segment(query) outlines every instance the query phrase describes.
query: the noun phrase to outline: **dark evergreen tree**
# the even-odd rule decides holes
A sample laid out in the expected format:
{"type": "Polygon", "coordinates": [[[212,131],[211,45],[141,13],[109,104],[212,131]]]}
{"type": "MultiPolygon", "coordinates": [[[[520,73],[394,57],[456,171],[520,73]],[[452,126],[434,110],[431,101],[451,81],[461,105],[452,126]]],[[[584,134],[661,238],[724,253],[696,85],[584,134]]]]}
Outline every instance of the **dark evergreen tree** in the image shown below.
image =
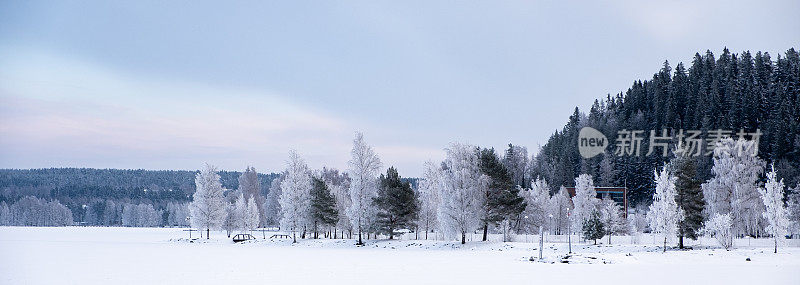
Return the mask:
{"type": "Polygon", "coordinates": [[[311,210],[311,217],[313,221],[313,230],[315,239],[319,237],[318,230],[318,226],[335,226],[338,221],[338,213],[335,199],[326,184],[322,179],[315,177],[312,178],[313,186],[311,193],[311,210]]]}
{"type": "Polygon", "coordinates": [[[418,216],[418,206],[416,196],[410,184],[402,179],[394,167],[390,167],[387,171],[386,175],[381,174],[378,196],[373,200],[378,209],[376,225],[377,232],[389,235],[389,239],[393,239],[396,230],[404,228],[412,228],[418,216]]]}
{"type": "Polygon", "coordinates": [[[597,240],[605,236],[606,232],[603,224],[597,211],[593,211],[589,219],[585,220],[582,226],[582,232],[584,239],[589,240],[593,240],[595,245],[597,244],[597,240]]]}
{"type": "Polygon", "coordinates": [[[484,206],[482,217],[483,229],[483,241],[486,241],[488,237],[488,229],[489,225],[494,225],[506,219],[515,224],[519,222],[519,216],[526,207],[524,200],[519,194],[519,188],[514,185],[510,175],[493,148],[484,148],[478,150],[481,171],[491,179],[487,190],[484,194],[486,203],[484,206]]]}
{"type": "Polygon", "coordinates": [[[704,218],[702,212],[705,206],[705,202],[701,186],[701,182],[697,177],[696,165],[693,158],[682,155],[676,155],[670,162],[669,167],[669,171],[677,177],[676,185],[676,189],[678,193],[676,200],[677,204],[684,212],[684,219],[679,222],[678,236],[679,240],[678,244],[681,249],[684,248],[684,238],[697,239],[699,232],[703,225],[704,218]]]}

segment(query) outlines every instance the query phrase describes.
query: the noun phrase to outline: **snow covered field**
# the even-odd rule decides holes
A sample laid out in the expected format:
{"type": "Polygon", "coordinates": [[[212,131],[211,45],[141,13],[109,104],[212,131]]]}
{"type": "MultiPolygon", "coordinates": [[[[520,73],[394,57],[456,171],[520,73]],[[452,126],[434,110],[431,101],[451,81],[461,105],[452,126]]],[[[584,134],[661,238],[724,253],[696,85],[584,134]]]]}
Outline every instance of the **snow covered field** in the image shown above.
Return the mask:
{"type": "Polygon", "coordinates": [[[695,250],[661,252],[650,236],[641,237],[638,244],[630,244],[631,237],[616,237],[611,245],[573,244],[574,255],[566,259],[571,263],[560,263],[567,252],[567,244],[556,241],[565,237],[548,237],[550,242],[545,243],[544,263],[528,261],[531,256],[538,257],[536,237],[517,236],[523,242],[469,242],[465,245],[440,241],[369,241],[365,247],[355,247],[353,240],[304,240],[294,246],[287,240],[263,240],[235,245],[221,233],[212,233],[212,239],[189,243],[184,229],[164,228],[108,228],[76,227],[46,228],[0,227],[0,284],[326,284],[480,284],[539,283],[543,284],[572,283],[594,284],[627,283],[652,284],[800,284],[800,240],[792,240],[773,255],[770,240],[736,240],[736,250],[727,251],[714,247],[714,240],[706,240],[694,245],[695,250]]]}

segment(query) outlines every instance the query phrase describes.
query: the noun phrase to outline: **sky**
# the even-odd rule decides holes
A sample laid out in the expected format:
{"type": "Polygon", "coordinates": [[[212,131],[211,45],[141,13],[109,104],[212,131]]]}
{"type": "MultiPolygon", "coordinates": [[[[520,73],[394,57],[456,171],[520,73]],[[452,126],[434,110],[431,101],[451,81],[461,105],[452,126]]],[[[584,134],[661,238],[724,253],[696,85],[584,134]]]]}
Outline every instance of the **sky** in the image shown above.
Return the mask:
{"type": "Polygon", "coordinates": [[[283,170],[290,150],[297,150],[313,168],[329,167],[346,168],[355,131],[363,132],[367,142],[375,148],[385,167],[396,166],[402,176],[420,176],[424,160],[442,160],[445,146],[456,141],[504,150],[508,143],[527,146],[531,155],[564,125],[576,106],[585,111],[595,99],[625,91],[635,79],[650,79],[666,59],[674,66],[708,49],[718,55],[725,46],[735,53],[746,51],[767,51],[774,56],[800,44],[800,1],[290,1],[0,1],[0,168],[84,167],[138,169],[199,169],[206,162],[230,171],[252,166],[265,173],[283,170]]]}

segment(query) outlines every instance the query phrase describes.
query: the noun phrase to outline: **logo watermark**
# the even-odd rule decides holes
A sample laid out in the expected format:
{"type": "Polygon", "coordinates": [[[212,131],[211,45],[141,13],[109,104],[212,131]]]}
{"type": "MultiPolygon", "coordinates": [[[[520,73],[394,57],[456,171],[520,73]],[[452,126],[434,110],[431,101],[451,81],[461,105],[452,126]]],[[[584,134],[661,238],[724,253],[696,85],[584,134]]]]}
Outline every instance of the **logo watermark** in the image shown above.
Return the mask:
{"type": "MultiPolygon", "coordinates": [[[[646,132],[642,130],[632,130],[622,129],[617,132],[613,154],[617,156],[640,156],[644,150],[643,142],[647,141],[646,155],[660,155],[667,158],[670,149],[674,153],[689,156],[712,155],[723,140],[736,137],[734,149],[738,151],[739,155],[757,156],[758,152],[759,139],[763,133],[758,129],[754,132],[745,132],[743,128],[736,132],[729,130],[718,129],[705,132],[699,130],[685,130],[681,129],[675,130],[662,129],[658,131],[654,130],[649,130],[649,136],[645,137],[646,132]]],[[[587,159],[605,152],[610,142],[603,133],[591,127],[583,127],[580,131],[578,137],[578,149],[581,156],[587,159]]]]}

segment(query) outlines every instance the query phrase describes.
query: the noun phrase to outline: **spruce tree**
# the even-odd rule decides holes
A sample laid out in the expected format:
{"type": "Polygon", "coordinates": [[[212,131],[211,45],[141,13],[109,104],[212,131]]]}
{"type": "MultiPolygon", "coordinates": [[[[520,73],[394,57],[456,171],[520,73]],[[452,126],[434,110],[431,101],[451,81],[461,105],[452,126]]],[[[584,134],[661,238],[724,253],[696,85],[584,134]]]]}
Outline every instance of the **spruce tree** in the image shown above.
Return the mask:
{"type": "Polygon", "coordinates": [[[311,216],[313,223],[314,239],[318,238],[318,226],[334,226],[338,221],[338,212],[335,199],[324,181],[316,177],[312,178],[313,187],[310,194],[311,196],[311,216]]]}
{"type": "Polygon", "coordinates": [[[692,158],[679,154],[670,161],[670,171],[674,174],[677,179],[676,183],[677,195],[676,200],[678,207],[684,211],[684,219],[679,222],[678,228],[679,248],[684,248],[684,238],[697,239],[698,233],[703,225],[703,216],[702,212],[705,206],[704,196],[701,187],[701,181],[696,178],[697,174],[696,164],[692,158]]]}
{"type": "Polygon", "coordinates": [[[506,219],[510,221],[518,221],[519,215],[527,208],[523,198],[519,194],[519,188],[515,187],[511,177],[506,168],[496,154],[494,148],[486,149],[478,149],[478,153],[481,172],[490,178],[490,182],[484,198],[485,200],[484,211],[482,219],[483,229],[483,241],[487,240],[489,224],[495,224],[506,219]]]}
{"type": "Polygon", "coordinates": [[[418,216],[418,205],[415,193],[408,182],[402,180],[397,171],[394,167],[390,167],[385,175],[380,175],[380,184],[377,195],[373,200],[378,210],[376,224],[377,232],[389,235],[389,239],[393,239],[396,230],[399,229],[412,227],[418,216]]]}
{"type": "Polygon", "coordinates": [[[582,227],[582,231],[584,239],[589,240],[593,240],[595,245],[597,244],[597,239],[601,239],[605,234],[605,228],[597,211],[593,211],[589,219],[584,221],[582,227]]]}

